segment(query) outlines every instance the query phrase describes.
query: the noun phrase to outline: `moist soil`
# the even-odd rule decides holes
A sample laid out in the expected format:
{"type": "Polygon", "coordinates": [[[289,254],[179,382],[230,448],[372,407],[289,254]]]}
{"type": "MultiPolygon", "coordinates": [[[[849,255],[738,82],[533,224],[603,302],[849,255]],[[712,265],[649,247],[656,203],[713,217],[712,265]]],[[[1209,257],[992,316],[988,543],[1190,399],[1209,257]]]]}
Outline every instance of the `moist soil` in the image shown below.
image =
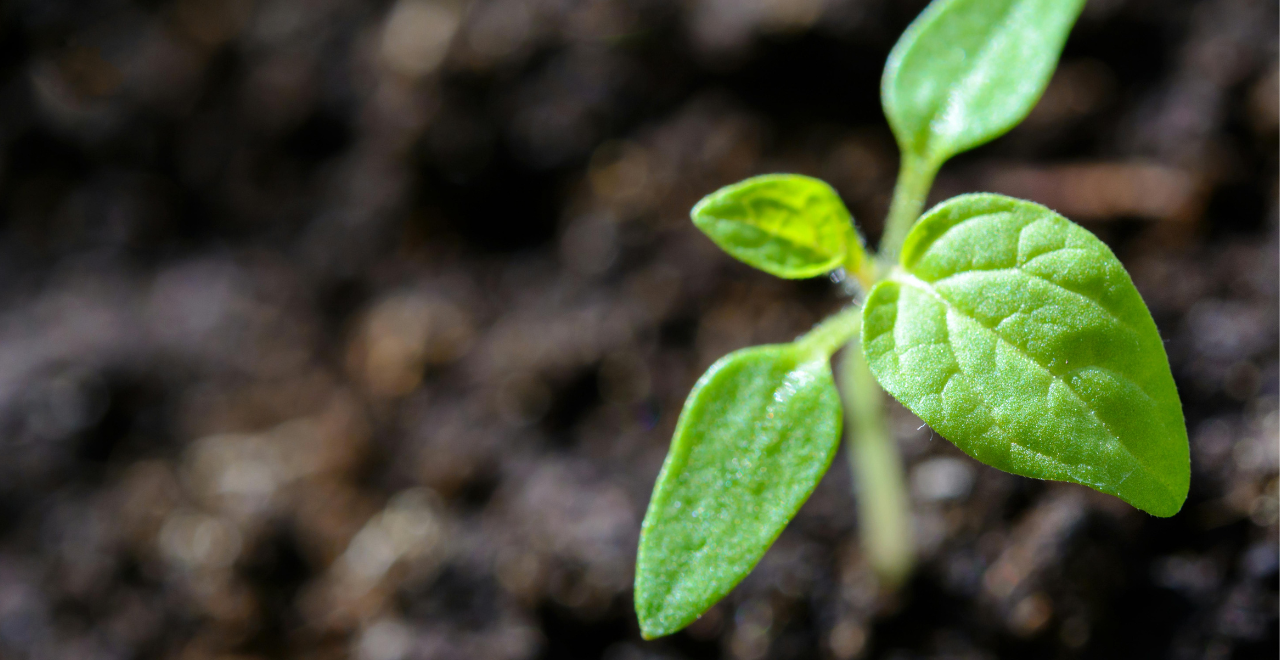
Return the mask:
{"type": "Polygon", "coordinates": [[[911,488],[918,568],[898,590],[880,584],[865,563],[845,452],[759,566],[733,593],[683,633],[643,642],[630,603],[638,527],[684,397],[701,372],[724,353],[752,344],[788,341],[848,302],[837,280],[778,281],[725,256],[687,221],[690,206],[715,188],[763,172],[800,172],[830,181],[874,244],[891,194],[898,157],[878,103],[878,78],[891,45],[924,3],[881,0],[388,1],[27,0],[0,7],[0,615],[0,655],[7,658],[721,659],[806,658],[1275,658],[1278,650],[1277,5],[1265,0],[1091,0],[1042,102],[1021,127],[945,166],[931,200],[984,189],[1044,202],[1098,234],[1128,267],[1164,338],[1191,435],[1192,492],[1181,514],[1160,520],[1086,488],[1009,476],[971,460],[896,403],[890,415],[911,488]]]}

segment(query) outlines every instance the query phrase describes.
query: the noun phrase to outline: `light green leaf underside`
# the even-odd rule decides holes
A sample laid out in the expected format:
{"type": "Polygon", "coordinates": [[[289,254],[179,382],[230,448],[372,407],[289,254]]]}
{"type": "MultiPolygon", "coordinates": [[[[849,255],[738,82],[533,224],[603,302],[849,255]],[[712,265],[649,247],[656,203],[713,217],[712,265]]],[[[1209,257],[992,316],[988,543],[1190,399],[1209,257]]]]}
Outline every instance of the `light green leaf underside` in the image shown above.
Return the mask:
{"type": "Polygon", "coordinates": [[[882,100],[885,112],[903,151],[936,164],[1004,134],[1024,118],[1039,99],[1053,71],[1068,33],[1084,5],[1083,0],[935,0],[908,28],[889,55],[882,82],[882,100]]]}
{"type": "Polygon", "coordinates": [[[776,276],[789,279],[813,277],[840,267],[851,254],[862,255],[862,246],[852,226],[852,218],[834,190],[823,181],[799,175],[773,174],[754,177],[721,189],[701,200],[691,211],[692,221],[720,247],[739,260],[776,276]]]}
{"type": "Polygon", "coordinates": [[[702,376],[687,400],[643,522],[637,560],[635,604],[642,631],[646,639],[666,635],[685,627],[731,590],[753,568],[817,484],[830,465],[840,438],[841,408],[826,355],[803,352],[791,344],[754,347],[737,351],[719,360],[702,376]]]}
{"type": "Polygon", "coordinates": [[[873,372],[883,387],[947,439],[978,460],[1006,471],[1031,477],[1080,483],[1117,496],[1154,515],[1171,516],[1181,508],[1189,488],[1189,450],[1181,407],[1157,327],[1126,271],[1108,248],[1089,232],[1039,204],[982,193],[954,198],[930,211],[909,234],[902,253],[902,268],[871,291],[864,311],[862,343],[873,372]]]}

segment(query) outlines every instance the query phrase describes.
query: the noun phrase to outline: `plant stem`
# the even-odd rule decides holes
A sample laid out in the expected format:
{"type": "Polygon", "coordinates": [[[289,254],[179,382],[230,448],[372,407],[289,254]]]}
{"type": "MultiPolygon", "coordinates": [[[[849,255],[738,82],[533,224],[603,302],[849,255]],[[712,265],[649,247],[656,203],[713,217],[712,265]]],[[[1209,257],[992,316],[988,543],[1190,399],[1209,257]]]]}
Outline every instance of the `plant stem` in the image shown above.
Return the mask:
{"type": "Polygon", "coordinates": [[[857,305],[852,305],[827,318],[802,337],[795,342],[803,349],[828,358],[857,335],[860,328],[861,314],[861,307],[857,305]]]}
{"type": "Polygon", "coordinates": [[[840,387],[846,410],[845,434],[858,508],[861,540],[869,563],[885,587],[897,587],[907,578],[914,562],[914,544],[911,512],[907,495],[902,462],[894,439],[884,419],[884,396],[863,356],[859,341],[855,338],[844,348],[840,373],[840,387]]]}
{"type": "Polygon", "coordinates": [[[900,166],[900,170],[879,248],[879,256],[886,267],[896,263],[904,241],[910,229],[920,216],[932,184],[940,165],[904,152],[900,166]]]}

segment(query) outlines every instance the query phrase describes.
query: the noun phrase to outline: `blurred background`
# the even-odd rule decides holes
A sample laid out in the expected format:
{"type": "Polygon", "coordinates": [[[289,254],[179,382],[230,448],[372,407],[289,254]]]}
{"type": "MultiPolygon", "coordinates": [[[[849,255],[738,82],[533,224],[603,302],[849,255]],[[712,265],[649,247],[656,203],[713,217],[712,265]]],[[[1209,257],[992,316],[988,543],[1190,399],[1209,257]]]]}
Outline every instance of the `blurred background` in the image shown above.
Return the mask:
{"type": "Polygon", "coordinates": [[[911,484],[920,567],[898,594],[881,589],[860,555],[848,467],[842,457],[763,562],[735,592],[685,633],[642,643],[629,601],[638,525],[687,389],[715,358],[748,344],[789,340],[844,303],[831,280],[779,281],[724,256],[686,220],[691,204],[717,187],[760,172],[791,171],[822,177],[837,187],[872,242],[879,236],[898,160],[878,103],[878,79],[888,51],[923,0],[11,0],[0,8],[0,658],[720,659],[807,658],[1276,658],[1277,648],[1277,317],[1277,4],[1271,0],[1090,0],[1043,100],[1021,127],[944,167],[931,199],[984,189],[1041,201],[1095,231],[1127,265],[1164,335],[1192,437],[1191,495],[1181,515],[1159,520],[1082,487],[1011,477],[970,460],[900,407],[892,415],[911,484]]]}

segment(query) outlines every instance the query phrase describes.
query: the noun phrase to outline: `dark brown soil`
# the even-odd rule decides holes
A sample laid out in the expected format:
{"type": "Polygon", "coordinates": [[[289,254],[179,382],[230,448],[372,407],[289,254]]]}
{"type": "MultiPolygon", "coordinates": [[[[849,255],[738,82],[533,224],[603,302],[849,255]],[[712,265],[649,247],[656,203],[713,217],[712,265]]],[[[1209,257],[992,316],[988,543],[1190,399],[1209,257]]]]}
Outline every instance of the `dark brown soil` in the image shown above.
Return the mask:
{"type": "Polygon", "coordinates": [[[921,0],[397,0],[16,0],[0,7],[0,658],[674,659],[679,658],[1276,658],[1278,519],[1277,4],[1270,0],[1090,0],[1045,99],[1022,127],[946,166],[933,197],[986,189],[1043,201],[1096,232],[1127,263],[1165,338],[1192,439],[1193,488],[1182,514],[1159,520],[1081,487],[1016,478],[975,463],[899,407],[893,421],[910,471],[920,566],[898,593],[881,589],[861,557],[848,468],[841,459],[752,576],[689,631],[643,643],[629,601],[638,525],[682,402],[695,378],[718,356],[747,344],[789,340],[843,303],[832,281],[780,282],[726,257],[687,222],[688,207],[714,188],[760,172],[793,171],[823,177],[839,190],[871,239],[879,234],[898,159],[876,97],[883,59],[921,0]]]}

